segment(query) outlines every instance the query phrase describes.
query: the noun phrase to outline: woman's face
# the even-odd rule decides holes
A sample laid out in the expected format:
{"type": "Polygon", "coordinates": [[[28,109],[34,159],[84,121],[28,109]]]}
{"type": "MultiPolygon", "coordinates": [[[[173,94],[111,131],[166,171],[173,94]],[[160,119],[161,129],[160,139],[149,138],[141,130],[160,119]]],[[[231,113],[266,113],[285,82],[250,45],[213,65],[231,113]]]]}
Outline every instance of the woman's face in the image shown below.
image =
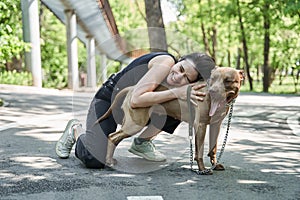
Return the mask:
{"type": "Polygon", "coordinates": [[[188,84],[193,82],[197,80],[198,74],[198,73],[194,67],[192,62],[188,60],[183,60],[177,63],[172,67],[166,80],[169,85],[176,86],[180,86],[188,84]]]}

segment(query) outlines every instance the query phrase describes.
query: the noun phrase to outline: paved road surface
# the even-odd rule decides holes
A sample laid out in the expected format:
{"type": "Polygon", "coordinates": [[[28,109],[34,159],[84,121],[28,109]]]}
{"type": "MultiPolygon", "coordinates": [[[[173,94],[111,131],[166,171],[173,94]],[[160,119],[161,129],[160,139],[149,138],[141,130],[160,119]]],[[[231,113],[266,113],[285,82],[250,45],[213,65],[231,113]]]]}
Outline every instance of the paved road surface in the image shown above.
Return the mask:
{"type": "MultiPolygon", "coordinates": [[[[143,160],[131,154],[127,151],[132,139],[127,139],[117,148],[116,157],[119,162],[115,170],[93,170],[84,168],[74,155],[74,150],[69,159],[60,159],[55,155],[54,146],[69,118],[77,117],[84,123],[86,111],[93,92],[81,92],[63,91],[25,87],[0,85],[0,97],[10,103],[9,107],[0,107],[0,199],[76,199],[133,200],[142,199],[155,200],[192,199],[275,199],[300,199],[300,102],[300,96],[284,95],[280,96],[259,94],[241,94],[238,98],[234,108],[234,115],[227,145],[222,161],[227,170],[220,172],[216,172],[211,176],[197,176],[189,170],[189,153],[187,135],[187,125],[183,122],[174,135],[162,134],[155,140],[156,147],[168,156],[167,162],[156,163],[143,160]]],[[[223,126],[219,141],[221,145],[225,131],[223,126]]]]}

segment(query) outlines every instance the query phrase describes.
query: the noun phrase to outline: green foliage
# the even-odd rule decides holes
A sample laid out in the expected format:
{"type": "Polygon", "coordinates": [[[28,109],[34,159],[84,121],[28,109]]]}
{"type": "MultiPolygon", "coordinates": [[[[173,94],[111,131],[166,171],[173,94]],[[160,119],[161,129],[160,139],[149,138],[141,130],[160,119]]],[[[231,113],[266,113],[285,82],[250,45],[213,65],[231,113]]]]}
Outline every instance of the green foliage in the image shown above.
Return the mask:
{"type": "Polygon", "coordinates": [[[121,68],[121,63],[116,61],[110,61],[109,63],[108,61],[107,68],[107,74],[110,75],[110,74],[118,72],[121,68]]]}
{"type": "Polygon", "coordinates": [[[13,57],[20,58],[20,54],[26,49],[29,49],[29,45],[24,43],[22,37],[22,16],[20,11],[21,9],[21,5],[20,0],[15,1],[11,0],[2,0],[0,3],[0,11],[1,9],[0,16],[0,70],[3,71],[7,62],[10,62],[13,57]]]}
{"type": "Polygon", "coordinates": [[[121,36],[125,35],[125,33],[134,29],[138,29],[147,27],[146,22],[143,17],[139,11],[141,11],[145,17],[144,10],[144,5],[143,1],[136,1],[136,3],[132,3],[135,1],[129,0],[111,0],[110,3],[111,8],[114,16],[116,20],[116,22],[119,32],[121,36]]]}
{"type": "MultiPolygon", "coordinates": [[[[67,79],[68,73],[65,26],[44,6],[40,5],[41,54],[43,77],[43,87],[63,88],[67,86],[67,79]]],[[[24,55],[24,50],[30,50],[30,44],[23,43],[22,32],[22,19],[21,4],[20,0],[15,1],[9,0],[4,0],[0,2],[0,48],[0,59],[1,83],[14,84],[32,84],[32,80],[28,73],[24,68],[22,73],[18,73],[15,71],[10,72],[6,70],[6,64],[14,58],[21,59],[24,55]]],[[[86,55],[85,49],[82,43],[78,42],[79,52],[79,65],[82,69],[81,70],[85,71],[86,55]]]]}
{"type": "MultiPolygon", "coordinates": [[[[270,43],[269,66],[275,84],[281,72],[289,70],[296,67],[295,64],[297,60],[300,60],[300,28],[299,24],[300,10],[300,5],[299,0],[282,0],[276,1],[268,0],[236,0],[232,1],[228,0],[168,0],[178,8],[178,20],[168,26],[178,31],[200,44],[202,51],[206,51],[203,38],[205,33],[210,50],[209,53],[212,53],[213,46],[215,50],[217,63],[219,65],[236,67],[237,63],[238,49],[242,47],[241,42],[241,34],[239,21],[237,15],[237,6],[236,2],[239,1],[240,5],[247,42],[248,50],[249,63],[251,67],[252,77],[259,73],[256,69],[260,70],[263,65],[264,61],[263,53],[264,49],[264,39],[263,14],[270,16],[270,43]],[[212,43],[213,33],[213,29],[215,29],[217,39],[215,44],[212,43]],[[270,3],[270,8],[264,14],[264,6],[266,2],[270,3]]],[[[294,90],[292,82],[288,82],[291,86],[291,90],[285,90],[290,92],[294,90]]],[[[273,92],[276,87],[271,86],[270,90],[273,92]]],[[[261,79],[263,75],[262,73],[258,78],[261,79]]],[[[259,87],[255,82],[255,87],[259,87]]],[[[296,80],[295,74],[294,79],[296,80]]]]}
{"type": "Polygon", "coordinates": [[[286,15],[293,17],[298,15],[299,17],[300,13],[300,1],[298,0],[282,0],[280,1],[281,5],[282,12],[286,15]]]}
{"type": "Polygon", "coordinates": [[[0,72],[0,84],[6,84],[23,85],[32,85],[32,78],[31,73],[30,73],[26,71],[22,72],[18,72],[15,70],[11,71],[6,71],[0,72]]]}
{"type": "Polygon", "coordinates": [[[145,14],[145,7],[143,1],[121,0],[113,0],[109,1],[113,14],[115,18],[118,29],[120,36],[126,40],[127,47],[126,47],[129,52],[134,50],[141,49],[145,49],[149,48],[149,42],[147,32],[147,25],[145,19],[144,20],[145,14]]]}
{"type": "MultiPolygon", "coordinates": [[[[66,28],[45,6],[41,5],[42,15],[40,16],[41,32],[41,54],[43,74],[43,87],[54,88],[59,88],[59,89],[67,87],[68,75],[67,50],[66,43],[66,28]]],[[[81,67],[81,71],[86,71],[86,65],[85,67],[86,59],[86,52],[84,47],[82,43],[78,41],[78,50],[79,48],[78,58],[79,66],[81,67]]]]}
{"type": "MultiPolygon", "coordinates": [[[[292,76],[286,76],[281,84],[279,81],[279,79],[274,80],[269,90],[270,93],[275,94],[296,94],[300,95],[300,84],[294,85],[294,81],[292,76]]],[[[255,92],[259,93],[264,91],[263,90],[262,81],[257,81],[257,80],[253,82],[253,86],[254,90],[251,92],[255,92]]],[[[241,88],[241,92],[250,92],[249,89],[249,84],[250,83],[246,82],[245,83],[241,88]]]]}
{"type": "Polygon", "coordinates": [[[63,88],[67,86],[67,82],[68,68],[67,62],[66,39],[66,34],[64,25],[45,7],[41,5],[42,14],[40,23],[41,25],[41,54],[43,74],[43,87],[48,87],[63,88]]]}
{"type": "MultiPolygon", "coordinates": [[[[271,21],[270,32],[271,42],[269,64],[275,78],[270,88],[271,92],[281,93],[276,90],[287,91],[293,93],[294,89],[300,90],[296,74],[300,67],[294,64],[300,60],[300,28],[299,24],[300,10],[299,0],[239,0],[245,29],[249,52],[249,62],[251,66],[251,72],[255,80],[261,80],[263,75],[260,69],[263,64],[264,31],[263,26],[263,7],[266,2],[272,3],[267,13],[271,21]],[[292,75],[279,76],[284,72],[290,71],[293,66],[295,73],[292,75]],[[279,89],[290,85],[290,89],[279,89]],[[281,79],[282,83],[278,84],[281,79]]],[[[236,67],[237,63],[238,48],[241,48],[241,35],[237,13],[236,0],[168,0],[177,10],[177,21],[166,25],[167,39],[169,47],[169,51],[177,55],[182,55],[194,51],[206,51],[203,38],[205,32],[210,51],[215,48],[217,61],[219,65],[236,67]],[[211,43],[214,29],[216,33],[216,44],[211,43]]],[[[24,43],[22,39],[22,17],[20,0],[1,0],[0,5],[0,82],[14,84],[32,84],[32,77],[23,67],[20,74],[15,71],[7,72],[7,64],[11,62],[13,58],[22,59],[24,51],[30,48],[29,44],[24,43]]],[[[41,49],[43,76],[43,87],[63,88],[67,86],[67,52],[65,27],[44,5],[40,6],[41,49]]],[[[121,36],[127,40],[130,51],[149,47],[146,22],[144,18],[144,2],[137,0],[109,0],[121,36]]],[[[86,50],[82,43],[78,42],[79,67],[81,72],[86,72],[86,50]]],[[[108,74],[115,72],[120,69],[120,63],[111,61],[107,67],[108,74]]],[[[254,89],[260,91],[262,81],[254,82],[254,89]]]]}

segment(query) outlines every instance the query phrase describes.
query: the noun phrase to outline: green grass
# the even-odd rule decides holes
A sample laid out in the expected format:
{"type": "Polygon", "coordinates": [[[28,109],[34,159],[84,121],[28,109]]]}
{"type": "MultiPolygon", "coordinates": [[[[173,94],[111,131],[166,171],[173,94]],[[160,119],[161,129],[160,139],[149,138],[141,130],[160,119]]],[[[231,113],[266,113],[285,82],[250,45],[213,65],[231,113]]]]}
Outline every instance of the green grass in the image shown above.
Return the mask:
{"type": "MultiPolygon", "coordinates": [[[[269,88],[269,93],[274,94],[295,94],[299,95],[300,93],[300,85],[299,83],[295,89],[293,78],[290,76],[287,77],[284,77],[281,86],[279,83],[279,77],[276,77],[272,84],[269,88]],[[296,90],[297,88],[297,92],[296,90]]],[[[241,88],[241,92],[256,92],[258,93],[263,92],[263,82],[261,81],[254,80],[253,83],[253,91],[250,91],[249,88],[249,83],[247,78],[241,88]]]]}

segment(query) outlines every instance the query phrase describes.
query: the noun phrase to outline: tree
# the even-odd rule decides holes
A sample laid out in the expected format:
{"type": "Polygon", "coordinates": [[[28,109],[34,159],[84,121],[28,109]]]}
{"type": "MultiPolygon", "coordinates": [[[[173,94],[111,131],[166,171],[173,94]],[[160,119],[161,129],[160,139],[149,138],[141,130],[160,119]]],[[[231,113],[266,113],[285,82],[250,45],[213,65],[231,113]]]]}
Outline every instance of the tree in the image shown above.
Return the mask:
{"type": "MultiPolygon", "coordinates": [[[[215,18],[213,15],[213,10],[211,0],[208,0],[208,5],[209,5],[208,9],[208,13],[209,21],[211,21],[211,26],[209,23],[207,29],[205,24],[206,24],[203,19],[205,19],[205,17],[200,17],[201,25],[201,29],[202,33],[203,43],[205,47],[205,52],[213,57],[217,63],[217,58],[216,54],[217,48],[217,30],[215,22],[215,18]],[[210,38],[211,40],[208,39],[210,38]],[[211,42],[211,46],[210,44],[211,42]]],[[[199,16],[203,15],[202,14],[202,6],[200,5],[199,12],[199,16]]],[[[200,3],[201,5],[201,0],[199,0],[199,5],[200,3]]]]}
{"type": "Polygon", "coordinates": [[[167,51],[167,43],[165,29],[163,20],[162,15],[160,0],[145,0],[145,6],[147,25],[148,29],[148,33],[150,45],[150,49],[152,52],[159,51],[167,51]]]}
{"type": "Polygon", "coordinates": [[[116,20],[116,22],[120,36],[126,41],[126,48],[127,52],[131,56],[138,56],[140,51],[142,51],[145,49],[149,50],[149,41],[148,37],[146,19],[145,14],[144,3],[139,4],[137,0],[134,1],[130,0],[115,0],[110,2],[111,8],[114,16],[116,20]]]}
{"type": "MultiPolygon", "coordinates": [[[[151,0],[142,1],[136,0],[112,0],[111,6],[120,34],[129,44],[128,52],[137,50],[136,55],[149,51],[149,43],[147,27],[153,26],[166,31],[167,39],[160,39],[160,35],[165,38],[165,34],[160,34],[159,39],[154,39],[161,44],[168,42],[168,50],[176,55],[183,55],[187,53],[198,51],[205,51],[216,58],[218,66],[235,66],[246,69],[248,78],[253,77],[259,81],[262,76],[264,91],[272,89],[273,79],[279,78],[283,86],[289,79],[294,81],[296,91],[299,78],[300,65],[295,64],[300,58],[300,28],[299,24],[300,12],[299,0],[280,0],[276,1],[266,0],[239,0],[240,18],[236,1],[233,5],[231,0],[167,0],[176,10],[178,20],[167,24],[163,24],[160,5],[151,0]],[[155,9],[151,15],[159,18],[147,20],[146,7],[155,9]],[[147,22],[155,22],[160,25],[147,24],[147,22]],[[246,45],[241,46],[242,42],[244,37],[246,45]],[[244,28],[241,32],[241,23],[244,28]],[[156,15],[156,11],[161,12],[156,15]]],[[[65,30],[64,26],[45,7],[41,6],[41,49],[44,80],[43,85],[49,87],[64,87],[65,83],[66,66],[65,33],[57,34],[57,30],[65,30]]],[[[27,45],[22,40],[22,28],[20,6],[20,1],[2,0],[0,4],[0,66],[1,80],[6,70],[17,69],[24,72],[22,61],[23,53],[27,45]]],[[[82,46],[79,61],[82,67],[85,63],[85,50],[82,46]]],[[[166,47],[159,47],[160,51],[166,47]]],[[[12,76],[17,77],[14,73],[12,76]]]]}
{"type": "Polygon", "coordinates": [[[239,0],[237,0],[237,9],[240,26],[241,34],[241,39],[243,46],[244,55],[244,59],[246,67],[246,72],[249,83],[250,91],[254,90],[253,89],[252,78],[250,72],[250,66],[248,60],[248,51],[247,42],[245,34],[244,26],[242,18],[241,10],[239,0]]]}
{"type": "Polygon", "coordinates": [[[270,83],[269,66],[269,59],[270,41],[270,22],[269,9],[270,5],[268,1],[269,0],[264,0],[263,10],[263,16],[264,22],[263,20],[264,36],[264,52],[263,50],[264,59],[263,70],[264,74],[263,81],[263,90],[264,92],[268,92],[269,87],[270,83]]]}

